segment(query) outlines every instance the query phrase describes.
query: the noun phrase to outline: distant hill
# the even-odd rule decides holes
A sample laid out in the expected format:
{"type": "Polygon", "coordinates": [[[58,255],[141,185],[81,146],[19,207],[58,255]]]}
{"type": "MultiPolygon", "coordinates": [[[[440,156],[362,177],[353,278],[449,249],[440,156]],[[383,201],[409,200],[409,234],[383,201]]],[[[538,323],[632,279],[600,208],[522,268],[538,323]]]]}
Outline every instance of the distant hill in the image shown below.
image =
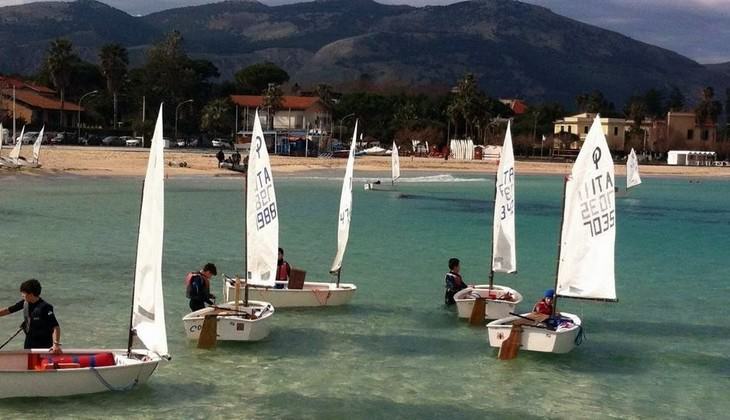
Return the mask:
{"type": "Polygon", "coordinates": [[[86,59],[95,59],[99,46],[111,41],[121,42],[132,50],[132,56],[139,61],[145,48],[171,30],[179,30],[185,38],[188,51],[193,55],[212,60],[227,79],[244,66],[268,59],[285,68],[300,86],[322,82],[340,84],[361,80],[373,83],[414,86],[451,85],[468,70],[476,73],[488,94],[537,100],[551,100],[572,104],[577,93],[599,88],[614,102],[621,103],[630,95],[650,87],[667,88],[676,84],[692,99],[703,85],[712,85],[719,89],[730,86],[730,75],[701,65],[681,55],[557,15],[545,8],[509,0],[473,0],[446,6],[420,8],[383,5],[370,0],[324,0],[272,7],[253,1],[242,0],[168,10],[142,17],[134,17],[93,0],[79,0],[73,3],[40,3],[0,8],[0,56],[14,59],[0,61],[0,71],[28,73],[37,69],[49,41],[58,36],[71,38],[86,59]]]}
{"type": "Polygon", "coordinates": [[[710,70],[724,75],[730,78],[730,62],[725,62],[727,63],[710,64],[706,64],[705,67],[710,70]]]}

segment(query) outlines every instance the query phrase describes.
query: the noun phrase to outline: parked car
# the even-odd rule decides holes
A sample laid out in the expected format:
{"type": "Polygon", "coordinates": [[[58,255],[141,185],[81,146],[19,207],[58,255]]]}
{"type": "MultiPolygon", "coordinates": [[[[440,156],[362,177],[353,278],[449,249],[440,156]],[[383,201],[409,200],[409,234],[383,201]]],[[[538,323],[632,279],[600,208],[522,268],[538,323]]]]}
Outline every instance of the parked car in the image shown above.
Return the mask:
{"type": "Polygon", "coordinates": [[[138,147],[142,145],[142,137],[133,137],[129,138],[126,138],[125,143],[126,146],[131,147],[138,147]]]}
{"type": "Polygon", "coordinates": [[[101,140],[101,144],[105,146],[122,146],[125,144],[123,140],[119,137],[115,136],[108,136],[101,140]]]}
{"type": "Polygon", "coordinates": [[[18,141],[22,141],[23,144],[30,144],[35,142],[39,134],[39,132],[25,132],[23,135],[22,140],[19,135],[16,139],[16,143],[18,141]]]}
{"type": "Polygon", "coordinates": [[[218,138],[216,138],[212,140],[211,144],[213,148],[219,148],[232,149],[233,145],[228,141],[224,139],[218,138]]]}
{"type": "Polygon", "coordinates": [[[10,144],[12,140],[10,132],[8,129],[3,128],[1,133],[3,141],[3,144],[10,144]]]}
{"type": "Polygon", "coordinates": [[[66,137],[65,133],[58,133],[50,139],[50,143],[55,145],[56,144],[61,144],[66,142],[66,137]]]}

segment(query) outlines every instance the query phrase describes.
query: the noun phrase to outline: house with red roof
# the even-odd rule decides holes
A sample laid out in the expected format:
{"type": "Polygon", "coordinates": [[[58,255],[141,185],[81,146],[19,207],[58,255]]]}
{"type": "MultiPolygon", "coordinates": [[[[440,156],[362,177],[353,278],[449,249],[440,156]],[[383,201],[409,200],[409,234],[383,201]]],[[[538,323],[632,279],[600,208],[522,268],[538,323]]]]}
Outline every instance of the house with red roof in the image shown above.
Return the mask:
{"type": "Polygon", "coordinates": [[[65,100],[63,104],[64,116],[64,123],[59,125],[62,105],[61,101],[56,95],[56,91],[52,89],[16,78],[0,75],[0,120],[8,125],[13,119],[13,95],[15,99],[15,117],[30,126],[39,128],[43,125],[54,128],[76,126],[77,113],[84,110],[78,104],[65,100]]]}
{"type": "MultiPolygon", "coordinates": [[[[273,114],[273,128],[278,131],[303,131],[316,130],[320,132],[330,132],[332,125],[332,110],[319,97],[292,96],[282,96],[282,107],[273,114]]],[[[263,105],[264,97],[252,95],[231,95],[230,99],[238,108],[240,113],[243,117],[242,129],[247,130],[252,128],[255,110],[259,108],[259,117],[265,130],[270,126],[267,120],[267,113],[263,105]]]]}

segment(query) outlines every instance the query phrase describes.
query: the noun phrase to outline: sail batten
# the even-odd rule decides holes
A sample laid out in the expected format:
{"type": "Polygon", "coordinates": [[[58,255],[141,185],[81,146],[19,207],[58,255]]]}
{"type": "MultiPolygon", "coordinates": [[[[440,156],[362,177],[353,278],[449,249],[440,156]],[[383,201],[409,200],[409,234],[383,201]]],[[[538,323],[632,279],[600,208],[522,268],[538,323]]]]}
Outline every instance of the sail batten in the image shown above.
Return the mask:
{"type": "Polygon", "coordinates": [[[343,181],[339,211],[338,230],[338,248],[330,271],[334,273],[341,269],[344,256],[349,238],[349,232],[351,220],[352,204],[352,187],[354,167],[354,158],[357,139],[358,121],[356,121],[347,163],[345,175],[343,181]]]}
{"type": "Polygon", "coordinates": [[[636,155],[635,151],[632,147],[626,165],[626,178],[627,184],[626,188],[628,189],[638,185],[642,182],[640,177],[639,170],[638,159],[636,155]]]}
{"type": "Polygon", "coordinates": [[[615,178],[613,161],[598,116],[597,116],[580,151],[565,187],[565,200],[556,292],[557,296],[592,299],[616,300],[614,264],[615,237],[616,231],[615,178]]]}
{"type": "Polygon", "coordinates": [[[398,148],[394,140],[392,147],[391,159],[392,173],[392,184],[394,185],[396,181],[401,177],[400,169],[400,165],[398,148]]]}
{"type": "Polygon", "coordinates": [[[271,287],[275,286],[275,278],[277,265],[279,241],[279,228],[278,209],[270,160],[265,139],[257,111],[256,110],[251,147],[248,160],[246,199],[246,257],[247,271],[251,284],[271,287]]]}
{"type": "Polygon", "coordinates": [[[166,331],[162,282],[162,263],[164,224],[164,155],[162,106],[161,105],[151,144],[143,190],[137,248],[132,316],[132,327],[146,348],[162,356],[168,355],[168,348],[166,331]]]}
{"type": "Polygon", "coordinates": [[[501,155],[497,171],[495,183],[495,198],[493,222],[492,255],[492,272],[513,273],[517,271],[516,256],[515,211],[515,170],[510,123],[508,123],[501,155]]]}

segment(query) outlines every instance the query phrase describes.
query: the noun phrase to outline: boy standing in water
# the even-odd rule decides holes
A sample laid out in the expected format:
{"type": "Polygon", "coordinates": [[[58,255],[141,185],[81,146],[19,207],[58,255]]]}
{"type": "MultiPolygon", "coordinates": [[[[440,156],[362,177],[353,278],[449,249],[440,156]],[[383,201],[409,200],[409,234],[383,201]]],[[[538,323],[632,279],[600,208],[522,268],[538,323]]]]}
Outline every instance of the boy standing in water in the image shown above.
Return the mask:
{"type": "Polygon", "coordinates": [[[460,273],[460,261],[456,258],[450,258],[448,265],[450,270],[445,277],[445,305],[451,305],[455,304],[454,295],[458,292],[468,287],[464,282],[460,273]]]}
{"type": "Polygon", "coordinates": [[[211,263],[207,263],[201,271],[188,273],[186,280],[186,296],[190,299],[189,306],[192,311],[196,311],[205,308],[206,304],[213,305],[214,303],[215,296],[210,293],[210,279],[217,274],[217,269],[215,265],[211,263]]]}

